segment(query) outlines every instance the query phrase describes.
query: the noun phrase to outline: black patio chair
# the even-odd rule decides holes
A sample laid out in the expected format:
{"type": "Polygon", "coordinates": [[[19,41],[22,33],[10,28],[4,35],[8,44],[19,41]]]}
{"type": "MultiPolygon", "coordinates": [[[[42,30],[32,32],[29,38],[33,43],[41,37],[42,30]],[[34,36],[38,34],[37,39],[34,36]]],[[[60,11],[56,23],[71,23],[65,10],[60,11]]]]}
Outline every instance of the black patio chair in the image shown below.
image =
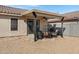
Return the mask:
{"type": "Polygon", "coordinates": [[[40,30],[38,31],[37,32],[37,39],[43,39],[44,37],[44,35],[42,31],[40,30]]]}
{"type": "Polygon", "coordinates": [[[51,27],[50,29],[49,27],[48,33],[50,38],[57,36],[56,31],[56,27],[51,27]]]}
{"type": "Polygon", "coordinates": [[[59,36],[63,37],[63,33],[62,32],[64,32],[65,28],[55,27],[57,28],[50,28],[49,33],[49,37],[55,37],[59,36]],[[63,30],[64,31],[62,31],[62,30],[63,30]]]}
{"type": "Polygon", "coordinates": [[[57,32],[57,36],[59,36],[63,37],[63,33],[65,30],[65,28],[59,28],[57,32]]]}

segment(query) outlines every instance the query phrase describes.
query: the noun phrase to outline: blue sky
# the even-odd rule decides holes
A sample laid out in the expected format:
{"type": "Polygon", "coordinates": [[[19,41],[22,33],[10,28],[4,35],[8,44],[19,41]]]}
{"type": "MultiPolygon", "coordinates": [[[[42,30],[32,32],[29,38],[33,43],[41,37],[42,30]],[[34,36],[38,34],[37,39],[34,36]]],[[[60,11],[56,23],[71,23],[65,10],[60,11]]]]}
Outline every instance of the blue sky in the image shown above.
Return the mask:
{"type": "Polygon", "coordinates": [[[62,13],[70,12],[75,11],[79,11],[79,5],[9,5],[9,6],[17,8],[26,9],[28,10],[35,9],[43,10],[51,12],[62,13]]]}

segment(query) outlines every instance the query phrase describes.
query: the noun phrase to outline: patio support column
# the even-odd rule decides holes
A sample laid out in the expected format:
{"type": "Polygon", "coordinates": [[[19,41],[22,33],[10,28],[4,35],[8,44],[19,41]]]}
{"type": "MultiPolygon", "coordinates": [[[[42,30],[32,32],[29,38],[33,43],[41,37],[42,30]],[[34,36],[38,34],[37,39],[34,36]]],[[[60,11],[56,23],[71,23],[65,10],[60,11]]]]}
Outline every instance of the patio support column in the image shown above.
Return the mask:
{"type": "Polygon", "coordinates": [[[36,25],[36,18],[34,21],[34,41],[37,41],[37,36],[36,25]]]}
{"type": "Polygon", "coordinates": [[[34,41],[37,41],[37,33],[36,26],[37,28],[36,24],[37,16],[35,12],[32,12],[34,17],[35,17],[34,22],[34,41]]]}
{"type": "Polygon", "coordinates": [[[61,37],[63,37],[63,21],[64,17],[62,17],[61,22],[61,33],[62,31],[61,37]]]}
{"type": "Polygon", "coordinates": [[[48,30],[48,22],[46,17],[42,17],[46,20],[47,25],[45,29],[45,35],[48,30]]]}

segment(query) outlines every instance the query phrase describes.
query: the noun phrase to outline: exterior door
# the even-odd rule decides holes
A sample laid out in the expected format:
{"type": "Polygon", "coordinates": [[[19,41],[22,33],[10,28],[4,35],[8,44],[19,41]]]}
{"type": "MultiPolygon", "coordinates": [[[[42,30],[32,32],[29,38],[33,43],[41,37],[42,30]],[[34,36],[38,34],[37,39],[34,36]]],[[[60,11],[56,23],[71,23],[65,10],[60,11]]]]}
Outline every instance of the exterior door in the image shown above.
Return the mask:
{"type": "MultiPolygon", "coordinates": [[[[28,19],[27,24],[27,31],[28,33],[26,34],[33,34],[34,32],[34,19],[28,19]]],[[[38,19],[36,22],[36,31],[40,30],[40,21],[38,19]]]]}
{"type": "Polygon", "coordinates": [[[28,20],[27,23],[27,30],[28,34],[33,34],[34,30],[33,26],[34,28],[34,21],[32,20],[28,20]]]}

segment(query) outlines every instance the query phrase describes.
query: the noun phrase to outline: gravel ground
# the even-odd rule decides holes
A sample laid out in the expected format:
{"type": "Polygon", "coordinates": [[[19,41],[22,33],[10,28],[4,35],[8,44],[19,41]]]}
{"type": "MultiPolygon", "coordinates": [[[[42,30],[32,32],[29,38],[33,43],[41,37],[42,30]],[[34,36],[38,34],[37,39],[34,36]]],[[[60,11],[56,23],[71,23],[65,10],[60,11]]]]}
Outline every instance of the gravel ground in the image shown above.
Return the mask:
{"type": "Polygon", "coordinates": [[[62,37],[54,38],[44,38],[43,40],[39,40],[36,42],[33,41],[33,39],[28,39],[28,37],[26,36],[21,36],[17,37],[10,37],[0,38],[0,53],[5,54],[3,53],[8,54],[6,53],[11,54],[16,54],[14,53],[18,54],[22,54],[20,53],[26,54],[24,53],[29,54],[35,54],[40,53],[38,54],[44,53],[42,54],[46,53],[45,54],[51,53],[50,54],[52,53],[55,54],[59,53],[57,54],[62,53],[79,53],[79,37],[68,37],[60,38],[62,37]]]}

